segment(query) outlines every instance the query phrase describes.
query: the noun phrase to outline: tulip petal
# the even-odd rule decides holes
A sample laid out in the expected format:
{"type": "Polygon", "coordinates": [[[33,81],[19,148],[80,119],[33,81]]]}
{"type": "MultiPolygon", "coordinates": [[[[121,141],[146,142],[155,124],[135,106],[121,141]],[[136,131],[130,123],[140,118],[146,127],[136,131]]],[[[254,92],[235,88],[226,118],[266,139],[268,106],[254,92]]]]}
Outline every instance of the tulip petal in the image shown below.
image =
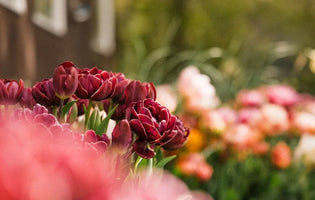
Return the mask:
{"type": "Polygon", "coordinates": [[[138,114],[138,119],[143,123],[147,123],[151,125],[153,125],[152,118],[151,118],[147,116],[142,114],[138,114]]]}
{"type": "Polygon", "coordinates": [[[141,140],[138,138],[135,142],[133,146],[134,151],[140,156],[146,159],[148,159],[153,158],[155,154],[154,149],[154,145],[148,145],[146,141],[141,140]]]}
{"type": "Polygon", "coordinates": [[[147,134],[147,138],[149,142],[154,141],[160,138],[161,136],[158,130],[153,126],[147,123],[143,123],[143,127],[145,128],[147,134]]]}
{"type": "Polygon", "coordinates": [[[116,124],[116,125],[112,133],[112,144],[113,146],[117,146],[119,148],[128,149],[131,143],[132,139],[132,134],[130,126],[127,120],[125,119],[120,121],[116,124]]]}
{"type": "Polygon", "coordinates": [[[131,130],[135,132],[138,136],[140,139],[145,140],[147,139],[147,135],[145,129],[142,124],[138,119],[134,119],[129,122],[130,124],[131,130]]]}
{"type": "Polygon", "coordinates": [[[8,94],[5,84],[4,85],[3,81],[0,80],[0,101],[6,101],[9,95],[8,94]]]}
{"type": "Polygon", "coordinates": [[[146,88],[142,85],[140,81],[138,81],[134,80],[136,81],[131,81],[126,88],[125,92],[125,103],[129,104],[129,103],[133,102],[137,102],[139,100],[145,99],[147,95],[146,88]]]}
{"type": "Polygon", "coordinates": [[[112,83],[108,81],[104,82],[91,96],[91,99],[97,101],[103,100],[107,98],[109,95],[112,88],[112,83]]]}
{"type": "Polygon", "coordinates": [[[76,96],[77,96],[82,99],[89,99],[89,95],[87,90],[86,90],[84,86],[86,84],[84,83],[86,80],[82,78],[80,80],[79,78],[78,86],[76,92],[75,91],[76,96]]]}

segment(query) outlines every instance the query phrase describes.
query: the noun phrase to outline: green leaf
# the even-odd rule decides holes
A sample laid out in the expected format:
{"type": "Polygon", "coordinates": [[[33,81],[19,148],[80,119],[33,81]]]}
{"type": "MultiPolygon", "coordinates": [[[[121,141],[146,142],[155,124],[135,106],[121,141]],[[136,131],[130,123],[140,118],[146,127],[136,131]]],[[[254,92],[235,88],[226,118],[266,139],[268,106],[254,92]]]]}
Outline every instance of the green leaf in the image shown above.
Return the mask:
{"type": "Polygon", "coordinates": [[[96,118],[94,123],[94,127],[96,128],[100,126],[101,122],[101,117],[99,109],[96,115],[96,118]]]}
{"type": "Polygon", "coordinates": [[[62,117],[63,119],[66,114],[67,113],[68,113],[70,109],[77,101],[78,100],[74,100],[74,101],[69,102],[65,105],[63,106],[62,111],[62,117]]]}
{"type": "Polygon", "coordinates": [[[155,158],[154,161],[154,166],[158,165],[156,164],[159,163],[162,159],[163,161],[164,155],[163,157],[163,153],[160,147],[157,147],[156,150],[156,156],[153,158],[155,158]]]}
{"type": "Polygon", "coordinates": [[[92,113],[92,114],[89,119],[88,128],[89,129],[93,129],[94,131],[95,126],[94,128],[94,123],[96,119],[96,112],[98,111],[94,110],[92,113]]]}
{"type": "Polygon", "coordinates": [[[70,111],[70,116],[68,113],[66,122],[71,123],[72,123],[77,120],[78,112],[78,108],[76,104],[74,104],[69,111],[70,111]]]}
{"type": "Polygon", "coordinates": [[[102,121],[98,127],[97,127],[95,131],[97,135],[103,135],[101,134],[106,133],[108,127],[109,121],[111,118],[111,117],[115,111],[118,106],[118,103],[115,107],[110,110],[109,111],[107,115],[103,121],[102,119],[102,121]]]}
{"type": "Polygon", "coordinates": [[[85,115],[85,127],[88,128],[89,122],[89,117],[90,111],[93,103],[90,99],[89,101],[88,108],[84,107],[86,106],[84,104],[83,107],[85,115]]]}
{"type": "Polygon", "coordinates": [[[172,155],[174,156],[170,156],[163,159],[159,162],[157,163],[156,167],[158,168],[162,168],[168,163],[173,160],[176,156],[177,155],[172,155]]]}

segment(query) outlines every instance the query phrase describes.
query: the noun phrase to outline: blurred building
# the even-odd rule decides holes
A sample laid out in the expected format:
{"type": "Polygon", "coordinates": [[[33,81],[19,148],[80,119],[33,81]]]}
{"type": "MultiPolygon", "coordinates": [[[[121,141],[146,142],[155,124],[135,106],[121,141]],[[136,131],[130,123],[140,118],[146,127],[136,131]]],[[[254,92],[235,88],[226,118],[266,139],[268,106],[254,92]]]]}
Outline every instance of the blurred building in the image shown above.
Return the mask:
{"type": "Polygon", "coordinates": [[[96,66],[103,67],[110,66],[111,58],[115,48],[114,27],[114,9],[113,0],[94,0],[92,1],[84,0],[0,0],[0,78],[9,78],[16,79],[21,78],[30,82],[38,81],[44,78],[51,77],[54,67],[67,60],[72,60],[78,67],[89,67],[96,66]]]}

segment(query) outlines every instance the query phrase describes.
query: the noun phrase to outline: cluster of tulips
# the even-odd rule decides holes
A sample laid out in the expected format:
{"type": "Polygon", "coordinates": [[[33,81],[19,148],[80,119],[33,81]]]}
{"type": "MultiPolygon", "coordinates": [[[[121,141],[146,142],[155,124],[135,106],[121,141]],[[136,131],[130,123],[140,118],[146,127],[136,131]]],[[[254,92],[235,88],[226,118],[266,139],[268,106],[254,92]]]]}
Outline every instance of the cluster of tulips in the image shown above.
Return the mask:
{"type": "MultiPolygon", "coordinates": [[[[159,146],[166,150],[172,150],[180,148],[185,142],[189,134],[189,130],[185,127],[180,119],[170,113],[168,109],[155,101],[156,97],[156,91],[153,84],[128,79],[121,73],[115,73],[101,70],[95,67],[91,69],[86,68],[82,69],[77,68],[72,62],[66,62],[56,67],[52,78],[43,80],[36,83],[32,88],[25,88],[22,79],[18,82],[14,80],[0,79],[0,104],[5,106],[19,104],[23,107],[31,108],[37,104],[39,104],[47,108],[50,113],[56,113],[60,120],[68,122],[73,122],[81,115],[85,114],[85,125],[90,125],[86,128],[96,129],[101,125],[102,119],[95,120],[95,115],[90,114],[92,109],[104,110],[111,113],[110,118],[118,122],[112,136],[115,144],[125,149],[126,153],[136,152],[140,156],[144,158],[152,158],[155,154],[154,150],[155,146],[159,146]],[[65,106],[69,107],[66,114],[63,110],[65,106]]],[[[101,131],[96,131],[98,140],[105,142],[109,141],[105,132],[101,131]]]]}
{"type": "Polygon", "coordinates": [[[314,151],[315,147],[314,143],[315,125],[315,97],[308,94],[301,94],[288,85],[274,85],[264,86],[254,89],[241,90],[236,96],[234,101],[220,104],[220,100],[215,93],[215,89],[210,82],[210,78],[205,75],[200,73],[196,67],[191,66],[184,69],[181,73],[177,82],[177,90],[171,90],[169,86],[165,85],[156,88],[160,91],[157,99],[162,101],[166,97],[170,99],[165,105],[175,110],[174,106],[181,104],[176,110],[190,130],[190,136],[179,161],[177,165],[179,169],[183,174],[195,176],[202,181],[208,181],[214,172],[212,166],[206,161],[212,152],[220,152],[225,159],[230,156],[240,159],[245,159],[248,155],[265,156],[269,157],[274,166],[280,169],[285,169],[289,167],[293,160],[307,160],[307,165],[314,164],[314,151]],[[293,151],[285,141],[280,141],[274,145],[268,142],[271,138],[284,136],[295,138],[301,138],[299,145],[293,151]],[[194,98],[198,95],[198,99],[194,98]]]}
{"type": "Polygon", "coordinates": [[[153,84],[125,78],[124,74],[105,71],[95,67],[91,69],[86,68],[80,69],[71,62],[64,62],[54,69],[53,78],[43,80],[28,88],[24,87],[23,81],[0,79],[0,161],[2,165],[0,171],[0,199],[156,199],[212,199],[204,193],[190,191],[183,182],[168,173],[154,170],[156,168],[161,168],[176,156],[164,157],[164,150],[169,151],[177,150],[185,144],[189,134],[189,130],[178,117],[170,113],[168,109],[156,101],[156,90],[153,84]],[[141,172],[140,168],[148,169],[141,172]]]}

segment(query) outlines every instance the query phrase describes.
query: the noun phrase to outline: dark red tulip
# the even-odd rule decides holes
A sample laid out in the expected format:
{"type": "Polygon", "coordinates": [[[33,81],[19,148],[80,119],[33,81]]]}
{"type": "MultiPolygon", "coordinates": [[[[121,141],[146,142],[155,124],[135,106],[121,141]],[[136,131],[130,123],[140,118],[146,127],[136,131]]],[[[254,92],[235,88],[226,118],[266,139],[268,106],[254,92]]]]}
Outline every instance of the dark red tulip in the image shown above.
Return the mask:
{"type": "Polygon", "coordinates": [[[33,108],[31,107],[35,106],[36,102],[33,97],[32,94],[32,88],[24,88],[23,93],[22,91],[22,96],[19,102],[21,106],[28,108],[33,108]]]}
{"type": "Polygon", "coordinates": [[[120,73],[114,73],[114,77],[115,76],[117,81],[115,91],[112,97],[113,101],[119,103],[124,103],[124,98],[125,90],[128,85],[130,82],[130,80],[126,78],[125,78],[124,74],[120,73]]]}
{"type": "Polygon", "coordinates": [[[183,146],[188,137],[189,133],[188,129],[184,127],[182,122],[175,116],[171,114],[167,108],[154,101],[153,99],[146,99],[130,104],[130,106],[126,112],[126,119],[129,121],[131,129],[138,137],[134,145],[134,150],[141,156],[147,158],[152,158],[154,155],[154,145],[162,146],[166,150],[174,150],[183,146]]]}
{"type": "Polygon", "coordinates": [[[33,86],[32,93],[33,97],[37,103],[38,103],[49,108],[52,106],[59,106],[61,101],[60,98],[57,97],[53,86],[53,80],[51,79],[45,79],[40,82],[38,82],[33,86]]]}
{"type": "Polygon", "coordinates": [[[112,96],[115,90],[116,82],[116,77],[111,73],[97,69],[95,66],[94,68],[90,69],[83,69],[79,70],[79,74],[78,79],[79,81],[77,89],[75,93],[77,97],[81,98],[82,99],[90,99],[96,101],[100,101],[108,98],[112,96]]]}
{"type": "Polygon", "coordinates": [[[112,133],[112,145],[119,153],[123,153],[122,154],[127,152],[131,144],[132,140],[132,133],[128,122],[125,118],[124,120],[119,121],[116,125],[112,133]]]}
{"type": "Polygon", "coordinates": [[[185,143],[189,135],[189,129],[183,126],[185,125],[183,123],[178,117],[175,124],[175,126],[172,131],[168,134],[167,133],[167,137],[163,139],[162,143],[164,143],[162,146],[164,149],[170,151],[178,149],[182,147],[185,143]]]}
{"type": "Polygon", "coordinates": [[[53,76],[53,85],[57,96],[61,99],[66,99],[72,96],[76,90],[78,85],[78,73],[77,69],[73,63],[68,61],[63,63],[57,67],[55,68],[53,76]]]}
{"type": "MultiPolygon", "coordinates": [[[[126,109],[127,109],[130,104],[135,102],[149,98],[153,99],[154,101],[156,98],[156,93],[155,86],[151,83],[143,83],[139,81],[135,80],[133,81],[121,81],[121,82],[117,84],[119,89],[117,90],[120,91],[124,87],[125,87],[123,95],[121,92],[117,92],[119,99],[119,101],[115,101],[115,98],[112,99],[115,104],[119,104],[111,118],[115,120],[120,120],[125,118],[126,109]],[[126,82],[130,82],[129,83],[126,87],[126,82]]],[[[104,100],[103,102],[103,106],[105,111],[108,112],[109,107],[110,103],[110,100],[104,100]]]]}
{"type": "Polygon", "coordinates": [[[0,104],[4,105],[15,104],[19,101],[20,101],[24,87],[24,83],[20,78],[19,82],[15,81],[16,80],[0,79],[0,104]]]}
{"type": "Polygon", "coordinates": [[[131,81],[126,88],[125,93],[125,97],[124,103],[128,105],[133,102],[138,102],[136,101],[147,99],[145,98],[150,98],[154,100],[156,99],[156,91],[154,86],[153,83],[143,83],[137,80],[133,80],[135,81],[131,81]]]}

